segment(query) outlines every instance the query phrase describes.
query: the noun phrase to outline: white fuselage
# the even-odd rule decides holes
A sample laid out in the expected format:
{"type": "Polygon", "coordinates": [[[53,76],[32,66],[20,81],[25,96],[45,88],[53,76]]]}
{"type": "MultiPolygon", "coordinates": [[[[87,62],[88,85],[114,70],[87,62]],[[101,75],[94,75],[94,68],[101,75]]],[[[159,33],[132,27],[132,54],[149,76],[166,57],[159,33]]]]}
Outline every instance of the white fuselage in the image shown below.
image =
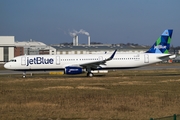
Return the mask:
{"type": "MultiPolygon", "coordinates": [[[[15,70],[58,70],[65,69],[65,67],[70,66],[79,66],[82,64],[90,63],[96,61],[104,60],[109,58],[110,54],[85,54],[87,55],[81,54],[83,55],[28,55],[20,56],[16,57],[13,59],[14,61],[7,62],[4,66],[5,68],[15,70]]],[[[169,54],[163,54],[145,53],[125,54],[120,54],[116,53],[113,59],[106,62],[105,64],[99,65],[102,69],[119,69],[130,68],[134,68],[151,64],[156,63],[161,61],[163,60],[158,57],[169,56],[169,54]]]]}

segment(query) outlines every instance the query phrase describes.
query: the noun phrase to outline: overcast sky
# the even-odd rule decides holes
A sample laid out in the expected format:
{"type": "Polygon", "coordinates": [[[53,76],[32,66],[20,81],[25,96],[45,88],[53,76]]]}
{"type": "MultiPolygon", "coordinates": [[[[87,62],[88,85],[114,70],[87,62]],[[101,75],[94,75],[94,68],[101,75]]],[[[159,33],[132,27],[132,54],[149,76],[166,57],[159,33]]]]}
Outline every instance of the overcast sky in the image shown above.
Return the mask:
{"type": "MultiPolygon", "coordinates": [[[[74,30],[78,31],[82,29],[89,33],[91,37],[91,42],[97,42],[113,44],[116,43],[137,43],[143,45],[152,45],[157,39],[164,30],[170,28],[174,30],[172,40],[172,45],[176,46],[180,46],[180,0],[0,0],[0,36],[15,36],[15,41],[26,41],[31,39],[43,42],[47,44],[56,44],[66,42],[72,42],[72,37],[69,33],[74,31],[74,30]]],[[[87,36],[79,33],[79,44],[87,43],[87,36]]]]}

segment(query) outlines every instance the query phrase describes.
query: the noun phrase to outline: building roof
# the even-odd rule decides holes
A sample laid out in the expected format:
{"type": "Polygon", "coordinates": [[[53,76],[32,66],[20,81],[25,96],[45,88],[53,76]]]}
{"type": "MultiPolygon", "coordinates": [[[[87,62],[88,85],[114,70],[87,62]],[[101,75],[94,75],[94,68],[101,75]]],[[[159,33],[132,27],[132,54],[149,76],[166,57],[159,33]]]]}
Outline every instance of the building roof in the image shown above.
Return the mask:
{"type": "Polygon", "coordinates": [[[33,47],[38,46],[47,46],[47,45],[41,42],[33,41],[26,41],[18,42],[20,41],[15,41],[15,46],[35,46],[33,47]]]}
{"type": "Polygon", "coordinates": [[[68,51],[75,50],[85,50],[94,51],[98,50],[96,51],[101,50],[107,50],[105,51],[109,50],[111,51],[112,49],[112,51],[116,49],[121,50],[146,50],[150,48],[146,46],[125,46],[127,45],[123,46],[74,46],[68,45],[70,46],[51,46],[58,50],[63,50],[64,52],[64,50],[68,51]]]}

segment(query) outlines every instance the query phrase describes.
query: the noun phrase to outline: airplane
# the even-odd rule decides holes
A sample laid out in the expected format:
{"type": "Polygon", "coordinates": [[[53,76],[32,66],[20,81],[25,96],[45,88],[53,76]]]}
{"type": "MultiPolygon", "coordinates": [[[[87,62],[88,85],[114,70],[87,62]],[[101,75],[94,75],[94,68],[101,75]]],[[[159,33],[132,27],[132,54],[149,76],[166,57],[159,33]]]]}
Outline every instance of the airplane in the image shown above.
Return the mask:
{"type": "Polygon", "coordinates": [[[44,71],[59,70],[63,70],[65,74],[80,74],[86,72],[88,77],[92,77],[93,75],[93,70],[99,70],[120,69],[128,69],[135,68],[155,63],[170,59],[171,58],[175,58],[175,56],[171,54],[169,54],[170,44],[172,36],[173,30],[171,29],[166,29],[161,35],[149,50],[144,53],[115,53],[118,51],[116,50],[111,54],[83,54],[79,55],[75,54],[69,55],[25,55],[16,57],[9,61],[9,62],[5,63],[4,67],[7,69],[19,71],[23,71],[23,77],[26,77],[26,71],[44,71]]]}

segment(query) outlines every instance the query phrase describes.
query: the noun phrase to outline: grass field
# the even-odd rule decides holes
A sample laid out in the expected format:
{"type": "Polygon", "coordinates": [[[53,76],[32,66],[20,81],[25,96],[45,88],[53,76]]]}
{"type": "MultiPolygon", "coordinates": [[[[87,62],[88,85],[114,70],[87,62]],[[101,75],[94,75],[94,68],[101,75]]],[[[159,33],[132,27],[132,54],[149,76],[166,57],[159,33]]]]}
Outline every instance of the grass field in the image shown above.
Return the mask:
{"type": "Polygon", "coordinates": [[[154,118],[167,116],[175,114],[180,114],[180,70],[170,69],[172,70],[155,70],[151,71],[147,70],[141,71],[136,70],[126,71],[111,71],[105,75],[99,75],[92,78],[86,78],[84,74],[76,76],[58,75],[51,75],[36,74],[32,77],[28,76],[26,79],[20,78],[22,75],[0,75],[0,120],[11,120],[9,119],[17,120],[21,119],[28,120],[94,120],[148,120],[152,117],[154,118]]]}

